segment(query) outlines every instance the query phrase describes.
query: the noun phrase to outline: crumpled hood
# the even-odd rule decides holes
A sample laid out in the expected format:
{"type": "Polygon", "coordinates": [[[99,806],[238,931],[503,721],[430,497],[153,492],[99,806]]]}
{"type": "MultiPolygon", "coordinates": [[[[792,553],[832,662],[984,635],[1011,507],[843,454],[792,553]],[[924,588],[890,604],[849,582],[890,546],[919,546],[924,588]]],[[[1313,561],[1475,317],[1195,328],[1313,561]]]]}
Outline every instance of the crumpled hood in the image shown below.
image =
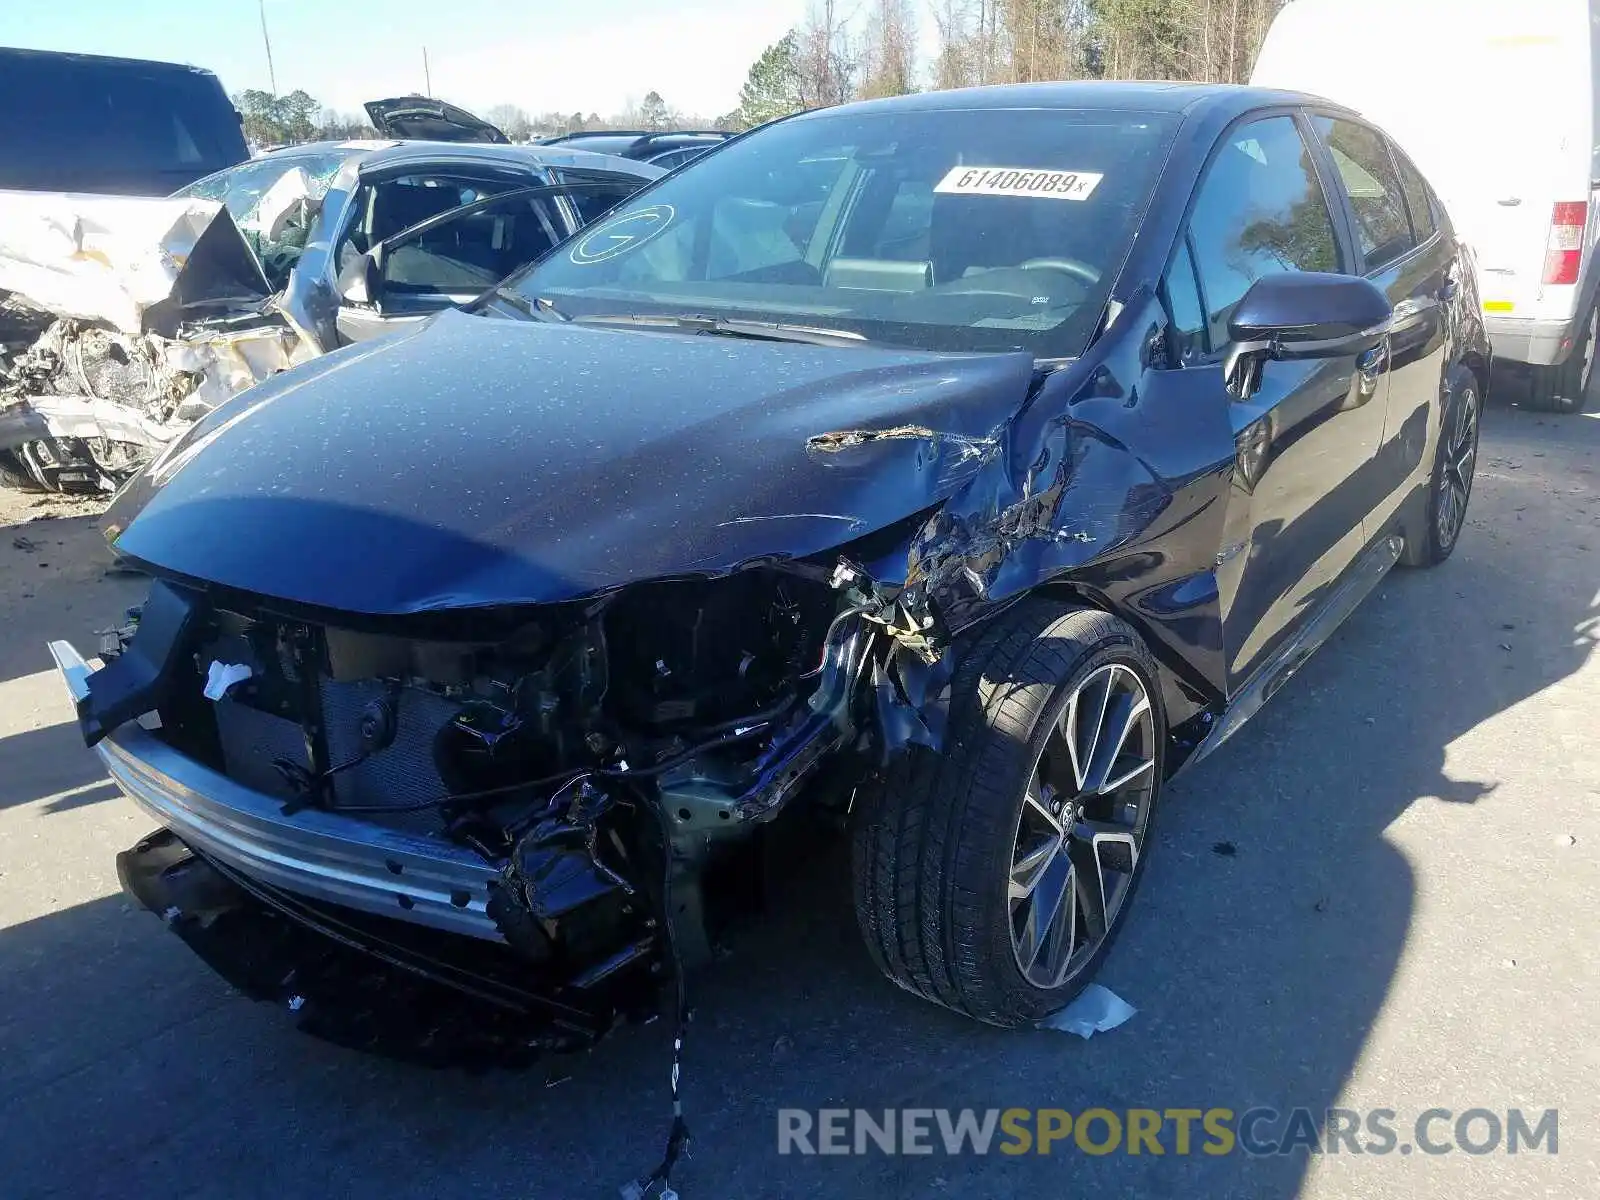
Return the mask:
{"type": "Polygon", "coordinates": [[[172,333],[185,308],[257,308],[273,294],[261,267],[221,202],[194,197],[164,198],[0,191],[0,295],[9,292],[32,306],[59,316],[106,322],[124,333],[139,334],[160,326],[172,333]]]}
{"type": "Polygon", "coordinates": [[[948,355],[792,344],[515,321],[447,312],[413,332],[337,352],[260,385],[211,414],[136,483],[142,507],[116,540],[116,550],[164,571],[295,602],[364,614],[393,615],[463,606],[559,601],[645,578],[729,571],[756,558],[813,554],[900,520],[949,495],[999,449],[998,431],[1025,401],[1034,367],[1028,354],[948,355]]]}

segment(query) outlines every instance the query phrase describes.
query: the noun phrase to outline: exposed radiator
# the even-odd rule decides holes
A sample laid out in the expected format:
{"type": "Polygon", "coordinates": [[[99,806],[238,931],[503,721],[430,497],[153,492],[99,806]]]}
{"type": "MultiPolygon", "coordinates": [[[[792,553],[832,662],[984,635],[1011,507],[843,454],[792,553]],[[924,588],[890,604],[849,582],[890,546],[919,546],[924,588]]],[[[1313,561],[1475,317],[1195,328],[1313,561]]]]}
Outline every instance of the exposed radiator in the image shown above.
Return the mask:
{"type": "MultiPolygon", "coordinates": [[[[350,763],[362,756],[362,718],[374,704],[389,703],[394,717],[394,736],[390,745],[331,777],[334,805],[414,805],[441,796],[448,790],[434,764],[433,747],[439,732],[461,708],[461,702],[417,687],[392,690],[381,681],[336,682],[322,678],[319,688],[329,767],[350,763]]],[[[282,716],[253,707],[229,694],[216,703],[215,712],[226,774],[247,787],[288,800],[296,795],[284,775],[272,763],[280,759],[309,770],[304,732],[294,715],[282,716]]],[[[250,642],[243,635],[220,638],[205,649],[202,659],[248,664],[258,676],[263,668],[250,642]]],[[[381,823],[420,830],[438,829],[438,814],[426,809],[410,814],[383,814],[381,823]]]]}

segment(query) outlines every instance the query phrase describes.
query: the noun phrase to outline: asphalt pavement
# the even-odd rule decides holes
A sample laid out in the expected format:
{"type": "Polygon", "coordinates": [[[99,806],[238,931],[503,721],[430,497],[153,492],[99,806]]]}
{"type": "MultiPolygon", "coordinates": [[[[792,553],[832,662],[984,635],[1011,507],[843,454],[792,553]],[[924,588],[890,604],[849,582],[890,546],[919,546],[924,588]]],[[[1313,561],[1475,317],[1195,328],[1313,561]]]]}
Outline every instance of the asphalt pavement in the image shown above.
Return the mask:
{"type": "MultiPolygon", "coordinates": [[[[1248,727],[1167,792],[1144,890],[1100,979],[1139,1010],[1125,1025],[1087,1041],[1058,1032],[1009,1033],[975,1026],[899,991],[875,975],[854,929],[842,859],[826,851],[785,882],[769,916],[739,931],[726,958],[696,981],[683,1087],[694,1147],[672,1180],[685,1200],[742,1198],[1057,1197],[1600,1197],[1600,937],[1600,744],[1593,733],[1600,702],[1600,415],[1550,418],[1516,409],[1506,388],[1489,407],[1468,528],[1452,561],[1435,571],[1397,571],[1248,727]],[[1086,1153],[1065,1140],[1048,1155],[778,1155],[779,1109],[868,1108],[1252,1109],[1395,1109],[1403,1143],[1425,1109],[1559,1111],[1559,1145],[1514,1154],[1293,1152],[1264,1155],[1086,1153]]],[[[667,1127],[667,1032],[661,1024],[626,1029],[589,1054],[549,1060],[523,1072],[428,1071],[337,1049],[293,1031],[284,1013],[238,998],[153,917],[118,894],[112,858],[150,827],[85,752],[43,645],[57,635],[87,643],[143,592],[143,580],[109,574],[90,507],[7,492],[0,496],[0,1197],[601,1198],[656,1162],[667,1127]]]]}

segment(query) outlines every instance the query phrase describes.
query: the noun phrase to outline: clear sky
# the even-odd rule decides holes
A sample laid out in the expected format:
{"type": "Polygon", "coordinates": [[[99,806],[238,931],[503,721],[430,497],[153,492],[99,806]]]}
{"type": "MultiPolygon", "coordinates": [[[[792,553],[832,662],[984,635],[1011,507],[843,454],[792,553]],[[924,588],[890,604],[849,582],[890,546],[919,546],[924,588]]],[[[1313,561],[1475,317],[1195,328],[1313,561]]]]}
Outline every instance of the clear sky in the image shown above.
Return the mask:
{"type": "MultiPolygon", "coordinates": [[[[423,91],[423,46],[427,47],[433,94],[479,111],[498,103],[514,103],[533,113],[551,110],[609,115],[654,89],[674,108],[712,118],[733,109],[749,66],[764,48],[804,16],[807,0],[264,0],[279,92],[302,88],[325,105],[355,113],[363,100],[423,91]]],[[[0,0],[0,45],[99,53],[193,63],[217,72],[229,93],[269,86],[257,0],[0,0]]]]}

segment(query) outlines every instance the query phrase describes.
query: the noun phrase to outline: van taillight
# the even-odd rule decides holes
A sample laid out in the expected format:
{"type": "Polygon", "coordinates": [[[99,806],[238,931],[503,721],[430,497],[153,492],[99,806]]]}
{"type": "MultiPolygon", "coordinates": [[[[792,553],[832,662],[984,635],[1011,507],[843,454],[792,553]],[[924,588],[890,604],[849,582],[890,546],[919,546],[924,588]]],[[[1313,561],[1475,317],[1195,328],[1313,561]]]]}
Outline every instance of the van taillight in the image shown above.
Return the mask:
{"type": "Polygon", "coordinates": [[[1547,247],[1543,283],[1547,285],[1568,285],[1577,283],[1588,216],[1588,204],[1584,201],[1555,203],[1547,247]]]}

